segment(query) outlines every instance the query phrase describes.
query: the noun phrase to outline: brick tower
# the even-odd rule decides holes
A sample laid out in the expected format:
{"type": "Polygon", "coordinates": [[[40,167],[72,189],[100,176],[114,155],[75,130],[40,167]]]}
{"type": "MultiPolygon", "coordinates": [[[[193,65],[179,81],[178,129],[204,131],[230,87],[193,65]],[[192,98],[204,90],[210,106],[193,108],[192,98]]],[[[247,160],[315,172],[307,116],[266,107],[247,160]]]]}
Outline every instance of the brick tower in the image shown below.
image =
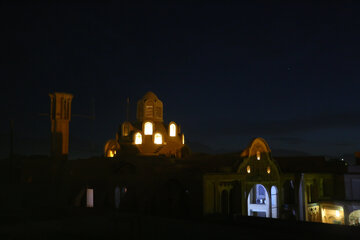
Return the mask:
{"type": "Polygon", "coordinates": [[[50,107],[51,131],[51,157],[58,159],[67,159],[69,146],[69,124],[71,116],[71,103],[73,96],[72,94],[55,92],[56,93],[49,94],[51,100],[50,107]]]}

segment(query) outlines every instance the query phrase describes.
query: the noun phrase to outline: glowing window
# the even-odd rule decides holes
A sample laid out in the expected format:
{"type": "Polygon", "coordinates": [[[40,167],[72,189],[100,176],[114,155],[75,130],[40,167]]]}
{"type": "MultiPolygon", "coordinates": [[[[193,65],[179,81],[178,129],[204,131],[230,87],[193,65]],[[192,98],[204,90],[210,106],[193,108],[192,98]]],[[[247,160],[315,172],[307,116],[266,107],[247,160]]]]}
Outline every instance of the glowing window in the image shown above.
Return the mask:
{"type": "Polygon", "coordinates": [[[251,172],[251,168],[248,164],[247,169],[247,173],[250,173],[251,172]]]}
{"type": "Polygon", "coordinates": [[[182,135],[182,143],[184,146],[185,142],[185,138],[183,133],[182,135]]]}
{"type": "Polygon", "coordinates": [[[170,127],[170,137],[175,137],[176,135],[176,125],[173,123],[171,123],[169,129],[170,127]]]}
{"type": "Polygon", "coordinates": [[[147,135],[152,135],[153,133],[153,124],[150,122],[146,122],[144,125],[144,134],[147,135]]]}
{"type": "Polygon", "coordinates": [[[94,193],[93,189],[89,189],[88,187],[86,197],[86,207],[93,208],[94,206],[94,198],[93,193],[94,193]]]}
{"type": "Polygon", "coordinates": [[[141,132],[140,134],[139,132],[135,134],[135,144],[142,144],[142,137],[141,132]]]}
{"type": "Polygon", "coordinates": [[[115,154],[116,156],[116,150],[109,150],[107,158],[108,157],[114,157],[115,154]]]}
{"type": "Polygon", "coordinates": [[[260,160],[261,154],[258,150],[256,156],[257,154],[257,160],[260,160]]]}
{"type": "Polygon", "coordinates": [[[267,169],[267,173],[270,174],[271,173],[271,169],[268,165],[267,169]]]}
{"type": "Polygon", "coordinates": [[[157,144],[162,144],[162,135],[160,133],[156,133],[154,139],[154,143],[157,144]]]}

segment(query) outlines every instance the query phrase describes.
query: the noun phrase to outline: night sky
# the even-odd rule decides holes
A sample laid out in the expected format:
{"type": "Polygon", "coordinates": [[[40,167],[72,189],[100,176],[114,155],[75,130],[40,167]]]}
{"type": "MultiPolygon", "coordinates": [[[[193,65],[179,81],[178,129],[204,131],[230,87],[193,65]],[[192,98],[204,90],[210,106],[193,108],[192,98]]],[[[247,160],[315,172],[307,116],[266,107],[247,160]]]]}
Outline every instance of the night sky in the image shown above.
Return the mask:
{"type": "Polygon", "coordinates": [[[50,121],[48,116],[50,105],[48,93],[56,91],[74,93],[72,109],[74,115],[70,124],[70,158],[100,155],[107,140],[115,137],[118,127],[126,118],[126,98],[130,97],[130,119],[135,120],[136,101],[148,91],[153,91],[164,103],[164,122],[174,121],[181,125],[187,143],[196,151],[222,152],[239,151],[247,146],[252,138],[261,136],[267,140],[274,153],[304,154],[336,156],[351,154],[360,150],[360,2],[332,1],[298,1],[244,1],[238,2],[208,1],[195,4],[165,1],[136,4],[130,2],[83,3],[73,4],[15,3],[5,1],[0,4],[1,94],[0,157],[7,157],[9,153],[9,120],[14,121],[15,150],[17,154],[49,154],[50,121]],[[95,121],[88,117],[95,112],[95,121]]]}

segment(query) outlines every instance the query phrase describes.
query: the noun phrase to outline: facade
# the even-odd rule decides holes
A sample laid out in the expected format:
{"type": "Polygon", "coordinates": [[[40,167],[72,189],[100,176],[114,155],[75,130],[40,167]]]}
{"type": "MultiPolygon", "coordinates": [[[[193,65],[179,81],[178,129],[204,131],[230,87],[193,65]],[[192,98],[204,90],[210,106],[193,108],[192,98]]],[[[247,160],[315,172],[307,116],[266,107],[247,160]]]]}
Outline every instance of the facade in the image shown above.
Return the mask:
{"type": "Polygon", "coordinates": [[[213,214],[236,215],[258,216],[275,218],[279,218],[279,200],[281,181],[279,170],[276,163],[272,158],[270,149],[266,142],[261,138],[257,138],[253,140],[248,148],[240,154],[232,167],[220,169],[220,171],[212,172],[204,174],[203,179],[204,183],[204,214],[209,215],[213,214]]]}

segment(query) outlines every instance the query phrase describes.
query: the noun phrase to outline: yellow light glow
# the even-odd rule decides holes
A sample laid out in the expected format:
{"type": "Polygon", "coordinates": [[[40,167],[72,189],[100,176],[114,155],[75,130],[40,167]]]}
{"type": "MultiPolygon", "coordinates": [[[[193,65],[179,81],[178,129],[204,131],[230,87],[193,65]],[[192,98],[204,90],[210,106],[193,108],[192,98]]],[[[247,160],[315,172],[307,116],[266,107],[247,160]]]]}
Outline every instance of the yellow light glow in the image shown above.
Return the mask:
{"type": "Polygon", "coordinates": [[[330,205],[332,206],[323,206],[322,209],[322,221],[323,223],[336,224],[345,224],[344,219],[344,212],[343,207],[334,205],[330,205]]]}
{"type": "Polygon", "coordinates": [[[109,150],[107,156],[108,157],[114,157],[116,154],[116,150],[109,150]]]}
{"type": "Polygon", "coordinates": [[[140,134],[139,132],[135,134],[135,144],[142,144],[142,137],[141,132],[140,134]]]}
{"type": "Polygon", "coordinates": [[[183,133],[182,135],[182,143],[184,146],[185,142],[185,138],[183,133]]]}
{"type": "Polygon", "coordinates": [[[248,164],[247,169],[247,173],[250,173],[251,172],[251,168],[248,164]]]}
{"type": "Polygon", "coordinates": [[[261,154],[258,150],[256,154],[257,156],[257,160],[260,160],[261,154]]]}
{"type": "Polygon", "coordinates": [[[114,155],[112,150],[109,150],[108,157],[113,157],[114,155]]]}
{"type": "Polygon", "coordinates": [[[157,144],[162,144],[162,135],[160,133],[156,133],[154,137],[154,143],[157,144]]]}
{"type": "Polygon", "coordinates": [[[271,169],[268,165],[267,169],[267,173],[270,174],[271,173],[271,169]]]}
{"type": "Polygon", "coordinates": [[[169,129],[170,127],[170,137],[175,137],[176,135],[176,125],[173,123],[171,123],[169,129]]]}
{"type": "Polygon", "coordinates": [[[150,122],[146,122],[144,125],[144,134],[147,135],[152,135],[153,133],[153,124],[150,122]]]}

